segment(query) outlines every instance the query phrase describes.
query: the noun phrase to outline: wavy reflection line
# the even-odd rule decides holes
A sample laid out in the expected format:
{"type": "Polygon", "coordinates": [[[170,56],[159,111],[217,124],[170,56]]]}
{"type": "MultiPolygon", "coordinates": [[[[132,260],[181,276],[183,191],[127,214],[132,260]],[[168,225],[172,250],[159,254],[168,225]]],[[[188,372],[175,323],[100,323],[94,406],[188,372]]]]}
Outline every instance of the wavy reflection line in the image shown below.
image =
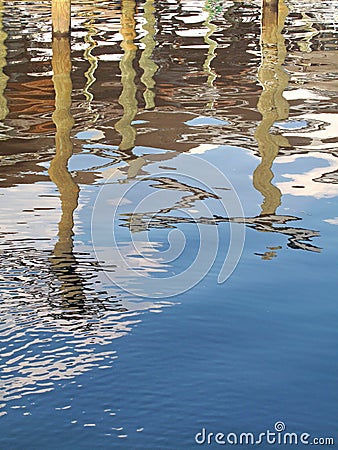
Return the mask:
{"type": "Polygon", "coordinates": [[[191,224],[218,225],[222,223],[243,223],[249,227],[261,232],[269,232],[282,234],[288,237],[288,245],[290,248],[299,249],[316,252],[320,252],[322,250],[311,243],[312,239],[319,236],[319,232],[315,230],[311,230],[303,228],[298,228],[290,226],[279,226],[291,221],[301,220],[295,216],[274,215],[274,214],[264,216],[252,217],[225,217],[219,216],[194,218],[155,214],[153,213],[133,213],[125,214],[120,220],[120,226],[129,228],[131,232],[135,232],[148,231],[152,229],[162,229],[175,228],[180,224],[191,224]]]}
{"type": "Polygon", "coordinates": [[[4,4],[3,0],[0,0],[0,121],[2,121],[6,118],[9,111],[7,105],[7,101],[4,93],[7,85],[7,81],[9,78],[4,72],[3,70],[6,65],[7,48],[5,44],[8,35],[3,28],[3,18],[4,4]]]}
{"type": "Polygon", "coordinates": [[[287,86],[289,77],[282,67],[286,56],[286,49],[282,32],[288,12],[288,8],[283,0],[278,0],[274,2],[264,0],[262,10],[261,37],[261,49],[262,59],[258,74],[258,78],[263,88],[257,107],[262,116],[262,119],[256,130],[255,135],[258,145],[261,161],[253,175],[253,185],[262,195],[264,199],[261,208],[261,215],[268,215],[275,214],[277,208],[281,203],[281,191],[272,184],[273,175],[272,166],[281,145],[288,145],[287,139],[280,135],[271,134],[270,129],[276,120],[282,120],[287,118],[289,113],[289,106],[287,101],[283,96],[283,92],[287,86]]]}
{"type": "Polygon", "coordinates": [[[85,43],[89,45],[84,51],[83,55],[85,60],[89,62],[89,68],[84,74],[86,79],[86,83],[83,89],[84,95],[88,103],[89,109],[91,109],[91,103],[94,98],[93,94],[90,91],[91,86],[95,83],[96,79],[95,76],[95,72],[98,66],[98,58],[92,54],[92,50],[98,45],[94,37],[97,33],[97,29],[93,24],[95,20],[91,19],[85,23],[84,26],[87,30],[87,34],[84,39],[85,43]]]}
{"type": "Polygon", "coordinates": [[[136,96],[137,89],[135,83],[135,79],[136,73],[133,67],[133,62],[135,58],[137,47],[134,42],[136,35],[135,27],[136,23],[134,16],[136,4],[134,0],[123,0],[121,4],[121,27],[120,31],[123,38],[121,46],[124,52],[119,65],[121,73],[122,92],[119,98],[119,103],[123,108],[123,115],[121,119],[115,123],[115,130],[121,135],[122,139],[119,148],[122,151],[129,150],[133,148],[135,144],[136,134],[136,129],[131,125],[137,113],[138,106],[136,96]]]}
{"type": "MultiPolygon", "coordinates": [[[[216,50],[218,46],[218,42],[210,37],[219,29],[216,25],[212,23],[215,13],[214,9],[215,7],[211,0],[207,0],[205,4],[204,10],[209,14],[203,25],[207,27],[209,31],[208,31],[204,37],[204,41],[208,46],[208,50],[205,61],[203,65],[203,68],[208,75],[207,82],[208,87],[212,88],[214,82],[217,77],[217,73],[211,67],[211,62],[215,59],[216,55],[216,50]]],[[[212,107],[212,104],[209,106],[212,107]]]]}
{"type": "Polygon", "coordinates": [[[72,100],[71,95],[72,91],[71,70],[71,56],[70,43],[68,37],[54,37],[52,45],[53,55],[52,59],[53,81],[55,92],[55,110],[53,114],[53,121],[56,127],[55,141],[56,147],[56,153],[50,165],[49,172],[50,179],[54,182],[60,194],[62,215],[58,227],[58,240],[54,248],[53,256],[50,260],[52,269],[61,283],[62,296],[67,302],[76,301],[83,301],[83,282],[76,272],[76,260],[73,254],[73,242],[74,212],[78,205],[79,188],[68,170],[68,162],[73,152],[73,148],[70,136],[74,121],[71,111],[72,100]]]}
{"type": "Polygon", "coordinates": [[[151,109],[155,108],[155,82],[154,77],[159,67],[152,59],[152,54],[156,45],[155,34],[156,36],[156,24],[154,0],[146,0],[144,7],[144,12],[143,17],[145,21],[143,28],[147,33],[141,40],[145,47],[139,60],[139,64],[143,72],[141,79],[146,88],[143,94],[146,109],[151,109]]]}
{"type": "Polygon", "coordinates": [[[302,18],[305,23],[302,26],[302,30],[304,35],[303,38],[298,41],[299,50],[305,53],[308,53],[312,51],[312,44],[314,37],[318,35],[320,32],[313,26],[315,22],[307,13],[303,12],[302,13],[302,18]]]}

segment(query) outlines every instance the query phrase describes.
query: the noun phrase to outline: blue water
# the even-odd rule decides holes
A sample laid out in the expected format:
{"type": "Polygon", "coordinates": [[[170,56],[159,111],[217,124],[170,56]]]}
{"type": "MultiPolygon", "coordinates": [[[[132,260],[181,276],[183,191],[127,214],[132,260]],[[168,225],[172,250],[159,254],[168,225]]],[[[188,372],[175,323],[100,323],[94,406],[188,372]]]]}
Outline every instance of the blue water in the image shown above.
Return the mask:
{"type": "MultiPolygon", "coordinates": [[[[0,237],[2,242],[0,269],[0,369],[0,448],[5,450],[102,449],[168,450],[223,447],[214,440],[217,433],[232,434],[276,432],[277,422],[289,433],[308,434],[309,444],[316,438],[335,438],[328,448],[337,448],[337,232],[338,219],[337,156],[337,88],[333,75],[336,49],[333,4],[292,1],[280,4],[280,15],[286,23],[267,50],[260,24],[260,2],[225,2],[139,3],[127,0],[121,4],[74,2],[72,41],[51,42],[49,5],[36,3],[33,23],[23,2],[0,4],[2,16],[0,88],[1,137],[0,158],[0,237]],[[63,45],[62,60],[72,65],[63,64],[63,86],[71,87],[63,102],[57,102],[62,94],[56,78],[58,45],[63,45]]],[[[295,448],[295,444],[271,444],[265,440],[258,448],[295,448]]]]}

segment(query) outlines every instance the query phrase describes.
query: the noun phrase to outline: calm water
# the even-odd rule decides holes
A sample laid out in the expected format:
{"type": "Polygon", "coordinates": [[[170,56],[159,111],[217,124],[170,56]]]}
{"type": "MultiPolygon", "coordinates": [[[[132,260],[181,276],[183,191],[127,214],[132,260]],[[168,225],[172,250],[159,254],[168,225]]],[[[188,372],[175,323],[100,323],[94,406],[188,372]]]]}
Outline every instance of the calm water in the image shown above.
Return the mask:
{"type": "Polygon", "coordinates": [[[0,133],[1,341],[0,448],[5,450],[80,449],[175,449],[198,448],[193,436],[204,428],[209,432],[264,432],[282,420],[289,432],[308,433],[313,437],[335,437],[337,443],[337,228],[338,224],[337,1],[280,0],[278,22],[262,29],[260,1],[172,1],[74,2],[71,44],[66,38],[52,41],[49,2],[0,1],[0,133]]]}

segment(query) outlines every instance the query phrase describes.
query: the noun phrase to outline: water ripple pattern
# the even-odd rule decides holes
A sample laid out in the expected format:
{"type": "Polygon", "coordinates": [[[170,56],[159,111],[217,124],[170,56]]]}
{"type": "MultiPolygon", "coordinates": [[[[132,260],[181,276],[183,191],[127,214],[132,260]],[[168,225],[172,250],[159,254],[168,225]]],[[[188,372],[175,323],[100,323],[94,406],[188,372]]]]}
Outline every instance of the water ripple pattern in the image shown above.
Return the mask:
{"type": "MultiPolygon", "coordinates": [[[[115,339],[128,336],[147,318],[147,326],[156,328],[156,313],[175,310],[179,303],[195,302],[195,284],[207,293],[205,302],[211,302],[217,280],[224,282],[238,265],[248,269],[247,279],[238,282],[234,271],[234,283],[244,284],[262,276],[262,266],[305,273],[310,265],[333,267],[323,261],[336,245],[337,213],[333,207],[338,195],[337,97],[337,1],[280,0],[278,18],[269,28],[259,0],[112,1],[72,1],[72,31],[70,39],[52,39],[49,1],[26,1],[0,1],[0,241],[0,373],[0,417],[29,405],[33,415],[35,396],[51,398],[58,386],[78,386],[84,373],[110,373],[118,356],[115,339]],[[248,239],[241,258],[245,232],[248,239]],[[175,275],[185,273],[184,282],[175,275]]],[[[229,301],[226,282],[218,293],[216,310],[229,301]]],[[[119,426],[102,432],[126,440],[126,431],[119,426]]],[[[264,274],[257,299],[258,306],[266,288],[273,290],[264,274]]],[[[201,329],[211,319],[191,314],[186,324],[200,320],[201,329]]],[[[74,393],[59,410],[66,416],[74,393]]],[[[97,425],[90,419],[82,422],[88,432],[97,425]]],[[[224,329],[234,327],[223,311],[224,329]]],[[[102,398],[107,388],[98,382],[97,388],[102,398]]],[[[150,408],[149,391],[142,404],[150,408]]],[[[138,424],[136,432],[143,434],[143,423],[138,424]]],[[[241,296],[251,297],[251,288],[241,296]]],[[[209,365],[204,374],[211,377],[209,365]]],[[[105,414],[116,414],[108,407],[105,414]]]]}

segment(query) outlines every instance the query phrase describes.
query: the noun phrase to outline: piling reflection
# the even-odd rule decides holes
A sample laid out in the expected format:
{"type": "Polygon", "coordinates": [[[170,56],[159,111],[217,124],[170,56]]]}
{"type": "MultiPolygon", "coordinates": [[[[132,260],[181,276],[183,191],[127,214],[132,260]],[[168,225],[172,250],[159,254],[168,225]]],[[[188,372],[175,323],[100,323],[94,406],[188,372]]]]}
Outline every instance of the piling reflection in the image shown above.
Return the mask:
{"type": "Polygon", "coordinates": [[[123,109],[123,116],[115,125],[116,131],[121,135],[122,139],[119,148],[122,152],[134,148],[136,136],[136,129],[131,125],[137,113],[136,85],[135,80],[136,73],[133,67],[133,62],[135,58],[137,47],[134,42],[136,35],[135,26],[137,25],[134,17],[136,4],[134,0],[123,0],[121,4],[121,34],[123,38],[121,45],[124,52],[119,65],[121,73],[122,94],[119,97],[119,102],[123,109]]]}
{"type": "Polygon", "coordinates": [[[7,37],[7,33],[3,30],[3,15],[4,5],[3,0],[0,0],[0,121],[3,121],[6,117],[8,113],[7,101],[4,93],[7,83],[8,77],[3,70],[6,65],[6,59],[7,49],[5,43],[7,37]]]}
{"type": "MultiPolygon", "coordinates": [[[[289,147],[288,140],[280,134],[273,134],[270,129],[276,121],[288,119],[289,113],[289,104],[283,96],[283,92],[288,85],[289,77],[283,67],[286,55],[285,41],[282,33],[289,10],[284,0],[265,0],[262,7],[261,36],[261,64],[258,74],[258,78],[263,88],[257,106],[258,111],[262,114],[262,119],[256,130],[255,134],[261,159],[260,163],[253,173],[253,186],[263,195],[263,202],[261,206],[261,213],[259,217],[246,219],[246,223],[259,231],[265,231],[281,233],[289,236],[289,247],[319,252],[321,250],[307,241],[320,234],[316,231],[293,227],[278,227],[274,225],[280,225],[299,218],[275,214],[281,203],[282,194],[279,188],[272,183],[273,176],[272,165],[279,152],[280,147],[289,147]]],[[[271,259],[276,256],[275,251],[268,251],[261,255],[263,259],[271,259]]]]}
{"type": "Polygon", "coordinates": [[[151,109],[155,108],[155,94],[154,89],[155,85],[154,76],[158,69],[158,65],[153,61],[152,56],[153,51],[156,45],[155,34],[156,36],[156,24],[154,0],[147,0],[144,4],[144,11],[143,18],[145,21],[143,28],[147,33],[141,40],[145,47],[139,60],[139,65],[143,70],[143,74],[140,79],[146,88],[143,94],[146,109],[151,109]]]}
{"type": "MultiPolygon", "coordinates": [[[[213,87],[213,84],[217,76],[216,72],[211,68],[211,63],[216,56],[216,50],[218,45],[216,40],[212,39],[211,37],[218,29],[216,25],[211,22],[215,14],[215,10],[216,6],[209,0],[207,0],[205,6],[205,10],[208,14],[207,18],[203,24],[208,28],[208,32],[204,37],[204,42],[208,45],[208,49],[207,54],[203,67],[207,74],[208,75],[207,82],[208,87],[213,87]]],[[[210,106],[208,103],[208,107],[211,108],[213,102],[210,102],[210,106]]]]}
{"type": "Polygon", "coordinates": [[[92,50],[98,45],[95,39],[97,32],[93,18],[89,18],[87,22],[84,25],[87,30],[87,34],[84,39],[85,43],[89,45],[85,50],[83,55],[85,60],[89,62],[89,67],[84,74],[86,81],[83,91],[88,105],[88,109],[91,110],[91,103],[94,97],[90,90],[91,86],[95,83],[96,79],[95,76],[95,72],[98,66],[98,58],[92,54],[92,50]]]}
{"type": "Polygon", "coordinates": [[[282,66],[284,62],[286,54],[286,49],[282,32],[286,18],[288,14],[288,8],[283,0],[276,2],[276,8],[272,8],[270,2],[263,2],[261,40],[261,50],[262,60],[258,74],[258,78],[263,88],[263,90],[258,102],[257,109],[262,114],[262,119],[255,132],[255,137],[258,143],[259,151],[261,158],[261,162],[254,172],[253,177],[253,183],[256,189],[262,194],[264,199],[261,208],[261,215],[268,215],[275,214],[277,208],[281,202],[281,192],[277,187],[272,184],[273,174],[271,169],[274,160],[278,154],[279,150],[281,144],[287,145],[287,140],[280,135],[272,134],[270,130],[273,124],[278,120],[287,119],[289,109],[287,100],[283,96],[283,92],[288,84],[288,76],[282,66]]]}
{"type": "Polygon", "coordinates": [[[70,43],[68,37],[53,38],[52,48],[53,52],[52,63],[53,81],[55,92],[55,110],[53,114],[53,121],[56,127],[55,141],[56,147],[56,152],[49,169],[49,175],[59,191],[60,195],[62,215],[58,227],[58,241],[55,246],[51,263],[52,270],[60,281],[62,294],[66,301],[77,303],[84,300],[82,281],[76,272],[76,260],[73,254],[73,242],[74,212],[78,206],[79,188],[68,170],[68,162],[72,154],[73,149],[70,135],[74,122],[71,112],[71,95],[72,91],[71,70],[71,56],[70,43]]]}

